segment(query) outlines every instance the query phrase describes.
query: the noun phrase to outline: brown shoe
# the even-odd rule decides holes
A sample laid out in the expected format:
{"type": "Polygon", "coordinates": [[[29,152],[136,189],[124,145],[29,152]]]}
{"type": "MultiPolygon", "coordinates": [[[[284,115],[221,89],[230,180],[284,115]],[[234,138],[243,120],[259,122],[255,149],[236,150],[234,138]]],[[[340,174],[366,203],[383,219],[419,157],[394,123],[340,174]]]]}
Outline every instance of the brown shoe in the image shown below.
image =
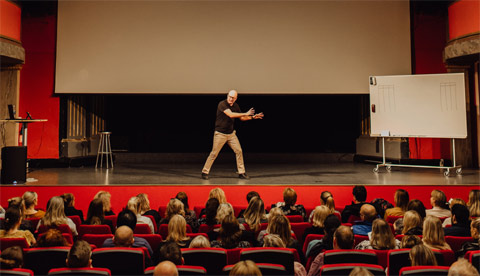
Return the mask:
{"type": "Polygon", "coordinates": [[[207,180],[209,179],[209,174],[205,173],[202,173],[201,176],[202,179],[207,180]]]}
{"type": "Polygon", "coordinates": [[[246,179],[247,181],[250,177],[245,173],[241,173],[243,174],[239,174],[239,178],[242,179],[246,179]]]}

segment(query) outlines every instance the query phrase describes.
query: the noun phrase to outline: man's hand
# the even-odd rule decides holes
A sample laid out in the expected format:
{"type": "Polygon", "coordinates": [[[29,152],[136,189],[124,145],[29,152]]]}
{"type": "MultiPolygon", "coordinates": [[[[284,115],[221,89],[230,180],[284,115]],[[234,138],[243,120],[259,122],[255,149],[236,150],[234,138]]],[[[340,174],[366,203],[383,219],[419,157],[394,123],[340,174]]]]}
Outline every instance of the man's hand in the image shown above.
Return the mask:
{"type": "Polygon", "coordinates": [[[245,113],[247,117],[248,116],[254,116],[255,112],[254,108],[252,108],[254,107],[250,108],[248,112],[245,113]]]}
{"type": "Polygon", "coordinates": [[[251,117],[254,119],[263,119],[264,115],[262,111],[261,113],[256,114],[251,117]]]}

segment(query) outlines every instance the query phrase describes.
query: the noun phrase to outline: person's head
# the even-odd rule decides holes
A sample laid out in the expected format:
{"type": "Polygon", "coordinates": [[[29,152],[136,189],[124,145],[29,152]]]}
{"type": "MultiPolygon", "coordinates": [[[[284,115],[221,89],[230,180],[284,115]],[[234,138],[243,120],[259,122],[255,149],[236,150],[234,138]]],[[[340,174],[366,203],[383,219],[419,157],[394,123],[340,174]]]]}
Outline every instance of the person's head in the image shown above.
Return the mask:
{"type": "Polygon", "coordinates": [[[467,260],[463,258],[459,258],[458,260],[451,265],[448,271],[448,276],[478,276],[480,275],[478,270],[467,260]]]}
{"type": "Polygon", "coordinates": [[[125,208],[117,215],[117,228],[121,226],[128,226],[133,232],[135,228],[137,223],[137,218],[135,214],[135,213],[130,210],[125,208]]]}
{"type": "Polygon", "coordinates": [[[320,205],[322,206],[318,206],[313,210],[312,225],[316,227],[324,227],[324,223],[326,218],[330,213],[331,215],[331,210],[325,205],[320,205]]]}
{"type": "Polygon", "coordinates": [[[451,207],[453,207],[453,205],[458,204],[465,205],[466,207],[466,203],[463,199],[459,198],[452,198],[451,200],[450,198],[449,205],[451,207]]]}
{"type": "Polygon", "coordinates": [[[199,235],[192,239],[192,240],[189,246],[189,248],[209,248],[210,246],[210,242],[207,237],[206,237],[202,235],[199,235]]]}
{"type": "Polygon", "coordinates": [[[279,235],[275,234],[269,234],[264,236],[264,247],[272,247],[285,248],[286,246],[279,235]]]}
{"type": "Polygon", "coordinates": [[[262,274],[260,270],[254,262],[250,260],[246,260],[244,261],[240,261],[236,264],[235,265],[230,272],[229,275],[246,275],[253,276],[251,275],[261,276],[262,274]]]}
{"type": "Polygon", "coordinates": [[[268,223],[270,223],[272,218],[276,216],[280,216],[283,215],[283,211],[279,208],[277,207],[273,207],[275,208],[271,208],[271,209],[267,216],[268,220],[268,223]]]}
{"type": "Polygon", "coordinates": [[[176,265],[182,265],[183,262],[182,257],[181,250],[177,243],[173,242],[168,242],[166,243],[160,247],[159,252],[159,260],[160,262],[165,261],[170,261],[176,265]]]}
{"type": "Polygon", "coordinates": [[[0,260],[0,268],[3,269],[8,269],[21,268],[23,265],[23,251],[21,247],[17,246],[13,246],[1,251],[0,260]]]}
{"type": "Polygon", "coordinates": [[[115,234],[113,238],[113,240],[115,247],[130,247],[132,246],[134,241],[134,237],[133,232],[131,228],[127,226],[121,226],[116,229],[115,234]]]}
{"type": "Polygon", "coordinates": [[[178,243],[182,243],[186,238],[187,240],[186,231],[186,221],[184,217],[180,215],[173,215],[170,219],[168,225],[168,235],[165,240],[172,241],[178,243]]]}
{"type": "Polygon", "coordinates": [[[178,270],[176,266],[173,262],[167,260],[159,263],[155,268],[153,274],[155,276],[177,276],[179,275],[178,270]]]}
{"type": "Polygon", "coordinates": [[[419,214],[416,211],[412,210],[411,210],[404,213],[403,224],[403,229],[402,233],[404,234],[408,232],[411,229],[418,227],[422,228],[422,219],[419,214]]]}
{"type": "Polygon", "coordinates": [[[105,191],[100,191],[95,195],[94,199],[97,198],[101,199],[103,201],[104,211],[106,212],[111,211],[111,195],[109,192],[105,191]]]}
{"type": "Polygon", "coordinates": [[[432,247],[436,248],[438,247],[439,249],[446,244],[444,236],[444,232],[442,227],[442,223],[440,219],[436,217],[432,216],[427,216],[424,221],[423,226],[422,239],[425,245],[426,244],[427,244],[432,247]]]}
{"type": "Polygon", "coordinates": [[[451,209],[452,215],[452,223],[462,225],[468,225],[469,223],[469,216],[470,216],[468,208],[464,205],[458,204],[454,204],[451,209]]]}
{"type": "Polygon", "coordinates": [[[135,215],[139,215],[138,205],[139,201],[137,197],[135,196],[129,199],[127,203],[127,208],[133,212],[134,212],[135,215]]]}
{"type": "Polygon", "coordinates": [[[258,197],[254,196],[249,202],[249,204],[247,208],[244,213],[245,222],[250,226],[251,230],[257,231],[260,228],[262,220],[267,218],[266,217],[265,210],[263,200],[258,197]]]}
{"type": "Polygon", "coordinates": [[[414,266],[437,266],[437,261],[434,254],[432,250],[426,246],[422,244],[418,245],[413,246],[409,253],[409,256],[411,261],[411,265],[414,266]]]}
{"type": "Polygon", "coordinates": [[[360,216],[363,221],[372,222],[376,219],[377,214],[376,210],[374,206],[370,204],[363,204],[361,207],[360,212],[360,216]]]}
{"type": "Polygon", "coordinates": [[[63,198],[64,202],[64,206],[66,207],[70,207],[74,206],[75,202],[75,198],[73,194],[71,193],[65,193],[60,196],[63,198]]]}
{"type": "Polygon", "coordinates": [[[39,236],[37,240],[36,246],[39,247],[45,247],[66,246],[71,246],[62,234],[58,229],[50,228],[44,233],[40,235],[39,236]]]}
{"type": "Polygon", "coordinates": [[[216,198],[219,202],[220,204],[225,203],[227,203],[227,200],[224,191],[220,188],[217,187],[217,188],[212,189],[209,194],[209,198],[216,198]]]}
{"type": "Polygon", "coordinates": [[[383,250],[390,249],[394,249],[396,244],[395,243],[395,238],[388,223],[382,219],[374,220],[372,225],[371,244],[374,249],[379,249],[383,250]]]}
{"type": "Polygon", "coordinates": [[[14,197],[9,199],[8,200],[8,208],[13,207],[13,208],[17,208],[20,212],[20,216],[23,218],[24,218],[25,210],[26,210],[25,205],[25,203],[22,197],[14,197]]]}
{"type": "Polygon", "coordinates": [[[407,191],[403,189],[399,189],[395,191],[394,199],[395,205],[405,211],[407,210],[407,206],[409,202],[409,195],[407,191]]]}
{"type": "Polygon", "coordinates": [[[150,203],[148,197],[148,195],[144,193],[141,193],[137,195],[138,203],[138,209],[141,215],[142,214],[143,214],[151,209],[150,207],[150,203]]]}
{"type": "Polygon", "coordinates": [[[169,219],[173,216],[179,214],[177,215],[185,216],[184,205],[181,201],[175,198],[172,198],[167,205],[167,207],[165,213],[165,217],[169,219]]]}
{"type": "Polygon", "coordinates": [[[216,220],[220,223],[222,222],[225,217],[230,215],[234,215],[234,210],[231,204],[229,203],[221,203],[218,208],[216,216],[216,220]]]}
{"type": "Polygon", "coordinates": [[[431,202],[432,207],[448,208],[447,204],[447,200],[446,196],[443,191],[439,190],[433,190],[431,193],[430,204],[431,202]]]}
{"type": "Polygon", "coordinates": [[[87,267],[91,267],[91,261],[92,263],[91,257],[92,253],[90,244],[88,242],[81,240],[79,240],[74,243],[69,252],[67,256],[67,260],[66,261],[67,267],[74,268],[87,267]]]}
{"type": "Polygon", "coordinates": [[[423,244],[421,238],[416,235],[404,235],[401,242],[401,248],[411,248],[415,246],[416,245],[423,244]]]}
{"type": "Polygon", "coordinates": [[[333,248],[336,249],[352,249],[354,245],[354,235],[351,228],[343,225],[342,225],[338,227],[334,233],[333,240],[333,248]]]}
{"type": "Polygon", "coordinates": [[[335,210],[335,205],[332,193],[328,191],[324,191],[321,193],[320,200],[322,205],[325,205],[331,210],[332,214],[335,210]]]}
{"type": "Polygon", "coordinates": [[[410,201],[407,206],[407,210],[412,210],[417,212],[420,216],[422,221],[426,216],[426,209],[422,201],[421,201],[417,199],[414,199],[410,201]]]}
{"type": "Polygon", "coordinates": [[[325,235],[333,237],[333,234],[336,230],[341,224],[341,222],[339,218],[335,215],[333,214],[331,214],[327,216],[324,223],[324,229],[325,235]]]}
{"type": "Polygon", "coordinates": [[[94,225],[99,225],[103,223],[104,218],[104,214],[103,201],[100,199],[94,199],[90,202],[88,210],[86,222],[89,224],[94,225]]]}
{"type": "Polygon", "coordinates": [[[474,221],[473,219],[470,225],[471,235],[471,237],[478,241],[479,239],[480,241],[480,218],[476,218],[474,221]]]}
{"type": "Polygon", "coordinates": [[[217,211],[219,207],[220,204],[217,198],[212,198],[208,199],[205,207],[206,211],[205,213],[206,215],[206,220],[207,224],[211,225],[216,224],[217,221],[216,220],[217,211]]]}
{"type": "Polygon", "coordinates": [[[7,232],[20,226],[22,220],[21,213],[19,209],[14,207],[8,207],[6,211],[5,216],[4,227],[7,232]]]}
{"type": "Polygon", "coordinates": [[[23,194],[22,199],[24,200],[25,206],[27,209],[33,207],[38,204],[38,194],[35,192],[31,191],[27,191],[23,194]]]}
{"type": "Polygon", "coordinates": [[[62,198],[58,196],[54,196],[49,200],[50,204],[48,205],[47,210],[44,217],[42,219],[43,224],[47,226],[55,225],[66,224],[67,220],[64,210],[64,203],[63,198],[62,198]]]}
{"type": "Polygon", "coordinates": [[[393,224],[394,229],[395,233],[394,232],[395,236],[397,234],[402,234],[404,227],[404,220],[402,219],[397,219],[393,224]]]}
{"type": "Polygon", "coordinates": [[[366,188],[362,185],[356,185],[353,189],[352,193],[355,201],[360,203],[361,202],[365,202],[367,197],[367,192],[366,188]]]}
{"type": "Polygon", "coordinates": [[[480,217],[480,190],[478,189],[474,189],[469,192],[469,198],[467,204],[468,208],[469,206],[470,216],[475,217],[480,217]]]}
{"type": "Polygon", "coordinates": [[[235,90],[230,90],[227,95],[227,102],[231,107],[234,104],[237,99],[238,95],[237,91],[235,90]]]}
{"type": "Polygon", "coordinates": [[[279,235],[283,242],[288,246],[292,237],[291,230],[291,226],[288,219],[283,215],[279,215],[281,216],[274,216],[269,223],[267,227],[267,233],[271,234],[275,234],[279,235]]]}
{"type": "Polygon", "coordinates": [[[294,189],[288,187],[284,189],[283,194],[283,198],[286,206],[294,206],[297,200],[297,195],[294,189]]]}
{"type": "Polygon", "coordinates": [[[247,193],[246,198],[248,204],[253,197],[257,197],[260,198],[260,196],[258,192],[254,191],[251,191],[247,193]]]}
{"type": "Polygon", "coordinates": [[[188,197],[186,193],[184,192],[178,192],[176,196],[176,199],[180,200],[183,204],[184,206],[184,210],[186,213],[189,209],[188,197]]]}
{"type": "Polygon", "coordinates": [[[373,274],[367,269],[363,267],[356,266],[350,273],[349,276],[373,276],[373,274]]]}
{"type": "Polygon", "coordinates": [[[238,221],[233,214],[230,214],[225,217],[222,221],[221,226],[219,230],[219,239],[222,241],[223,245],[222,247],[227,248],[233,248],[237,247],[239,241],[242,234],[242,230],[240,228],[238,221]]]}

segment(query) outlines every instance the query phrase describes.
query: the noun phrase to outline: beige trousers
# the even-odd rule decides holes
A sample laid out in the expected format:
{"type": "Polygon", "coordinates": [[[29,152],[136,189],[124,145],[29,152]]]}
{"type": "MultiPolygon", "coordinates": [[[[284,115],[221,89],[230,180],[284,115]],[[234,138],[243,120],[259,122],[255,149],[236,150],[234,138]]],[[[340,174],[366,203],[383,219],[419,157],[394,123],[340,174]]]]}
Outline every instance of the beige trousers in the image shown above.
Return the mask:
{"type": "Polygon", "coordinates": [[[213,146],[212,150],[206,161],[204,166],[201,172],[208,174],[214,162],[220,151],[223,147],[226,142],[231,147],[234,152],[236,156],[237,169],[239,174],[245,173],[245,169],[244,165],[242,148],[238,139],[236,135],[236,131],[234,131],[230,134],[226,134],[216,131],[215,131],[214,135],[213,146]]]}

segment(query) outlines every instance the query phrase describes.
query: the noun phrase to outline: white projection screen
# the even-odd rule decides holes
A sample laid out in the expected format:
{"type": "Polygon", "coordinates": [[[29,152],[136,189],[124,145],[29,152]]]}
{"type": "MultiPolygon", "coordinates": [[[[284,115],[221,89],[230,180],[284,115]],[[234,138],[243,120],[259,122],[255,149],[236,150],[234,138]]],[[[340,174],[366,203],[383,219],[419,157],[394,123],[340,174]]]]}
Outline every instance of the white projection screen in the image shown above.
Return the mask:
{"type": "Polygon", "coordinates": [[[57,49],[55,93],[176,94],[208,94],[225,93],[230,89],[238,89],[241,93],[258,94],[369,94],[368,78],[372,75],[403,75],[411,73],[409,4],[407,0],[395,1],[160,1],[153,0],[147,1],[89,1],[59,0],[58,5],[57,49]]]}

